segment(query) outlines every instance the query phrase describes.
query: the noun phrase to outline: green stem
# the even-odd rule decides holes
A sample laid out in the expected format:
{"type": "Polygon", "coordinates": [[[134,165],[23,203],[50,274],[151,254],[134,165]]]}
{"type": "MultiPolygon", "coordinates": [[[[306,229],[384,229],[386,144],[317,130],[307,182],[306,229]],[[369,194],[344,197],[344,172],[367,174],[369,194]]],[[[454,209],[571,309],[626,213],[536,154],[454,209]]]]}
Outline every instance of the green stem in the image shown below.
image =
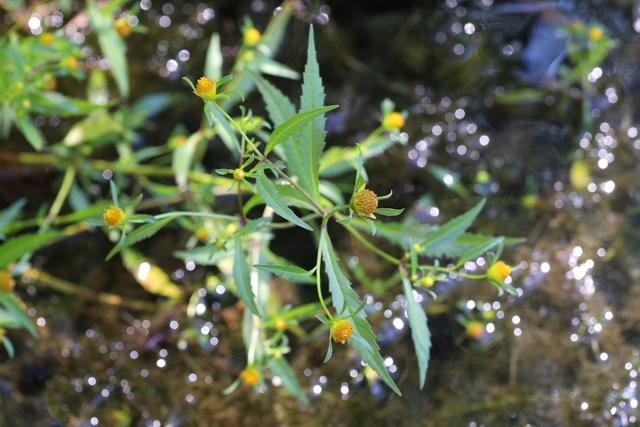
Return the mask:
{"type": "MultiPolygon", "coordinates": [[[[244,139],[256,154],[259,159],[265,161],[266,163],[273,164],[273,162],[269,161],[258,149],[235,121],[235,120],[228,115],[217,103],[212,103],[235,127],[244,139]]],[[[323,210],[316,200],[312,197],[292,179],[278,168],[274,169],[280,176],[291,184],[295,188],[306,198],[310,201],[313,206],[317,209],[318,213],[324,214],[323,210]]]]}
{"type": "Polygon", "coordinates": [[[320,302],[323,308],[328,316],[329,320],[333,320],[333,316],[332,316],[324,302],[321,287],[321,272],[322,250],[323,246],[326,232],[326,227],[323,226],[321,229],[321,234],[319,243],[318,248],[317,260],[316,265],[316,280],[317,290],[320,302]]]}
{"type": "Polygon", "coordinates": [[[333,214],[334,214],[344,209],[349,208],[349,205],[343,205],[345,206],[340,206],[332,209],[325,214],[324,214],[322,223],[322,227],[324,227],[333,214]]]}
{"type": "Polygon", "coordinates": [[[68,195],[75,178],[76,169],[72,166],[68,166],[65,173],[61,186],[55,199],[47,215],[39,228],[38,233],[42,234],[46,232],[59,213],[68,195]]]}
{"type": "Polygon", "coordinates": [[[344,227],[355,237],[362,243],[371,250],[383,258],[392,263],[396,265],[400,265],[400,260],[394,257],[378,248],[361,235],[352,225],[348,224],[343,224],[344,227]]]}
{"type": "Polygon", "coordinates": [[[240,218],[233,216],[220,214],[208,213],[196,212],[179,211],[173,212],[163,214],[155,215],[154,218],[159,219],[170,217],[179,216],[186,216],[203,217],[216,218],[236,221],[240,221],[240,218]]]}

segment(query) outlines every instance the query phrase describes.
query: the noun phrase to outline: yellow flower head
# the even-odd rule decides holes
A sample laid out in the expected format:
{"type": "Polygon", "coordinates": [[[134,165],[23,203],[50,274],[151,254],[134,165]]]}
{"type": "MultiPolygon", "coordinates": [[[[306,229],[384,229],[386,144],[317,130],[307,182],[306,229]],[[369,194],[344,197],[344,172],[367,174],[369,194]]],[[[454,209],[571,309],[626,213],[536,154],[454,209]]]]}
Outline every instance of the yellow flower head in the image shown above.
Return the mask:
{"type": "Polygon", "coordinates": [[[352,209],[361,216],[366,217],[373,217],[373,213],[374,213],[378,206],[378,202],[377,195],[371,190],[366,189],[364,184],[357,192],[352,201],[351,206],[352,209]]]}
{"type": "Polygon", "coordinates": [[[399,112],[392,112],[383,119],[382,125],[384,129],[389,130],[399,129],[403,127],[405,123],[405,120],[399,112]]]}
{"type": "Polygon", "coordinates": [[[211,100],[215,97],[216,93],[216,81],[206,77],[201,77],[198,81],[196,88],[196,94],[206,100],[211,100]]]}
{"type": "Polygon", "coordinates": [[[0,270],[0,289],[5,292],[9,292],[13,290],[15,286],[15,282],[13,278],[11,276],[8,271],[2,270],[0,270]]]}
{"type": "Polygon", "coordinates": [[[110,208],[105,210],[105,212],[103,216],[105,221],[109,224],[111,228],[123,225],[126,220],[126,215],[121,208],[115,206],[111,206],[110,208]]]}
{"type": "Polygon", "coordinates": [[[434,280],[432,277],[424,276],[420,281],[421,286],[422,286],[425,288],[429,288],[433,286],[434,284],[434,280]]]}
{"type": "Polygon", "coordinates": [[[240,377],[241,381],[245,384],[251,386],[255,386],[258,382],[260,379],[260,375],[258,371],[256,369],[252,368],[247,368],[241,372],[240,377]]]}
{"type": "Polygon", "coordinates": [[[337,318],[332,321],[330,327],[330,336],[337,342],[344,344],[354,331],[354,329],[350,321],[343,319],[337,318]]]}
{"type": "Polygon", "coordinates": [[[599,41],[603,38],[604,34],[604,33],[603,29],[599,26],[594,26],[589,29],[589,31],[588,35],[589,41],[595,42],[599,41]]]}
{"type": "Polygon", "coordinates": [[[510,275],[511,271],[511,267],[503,262],[499,261],[491,266],[487,271],[487,275],[488,279],[501,283],[510,275]]]}
{"type": "Polygon", "coordinates": [[[72,70],[76,70],[78,65],[78,61],[76,57],[71,56],[61,60],[60,64],[62,68],[64,68],[72,70]]]}
{"type": "Polygon", "coordinates": [[[57,88],[57,83],[56,79],[53,74],[47,74],[45,78],[45,87],[47,91],[53,91],[57,88]]]}
{"type": "Polygon", "coordinates": [[[485,330],[484,326],[481,322],[477,321],[471,321],[466,327],[466,335],[476,340],[480,339],[484,334],[484,330],[485,330]]]}
{"type": "Polygon", "coordinates": [[[44,33],[41,38],[41,43],[48,46],[49,45],[54,41],[54,36],[50,33],[44,33]]]}
{"type": "Polygon", "coordinates": [[[118,19],[117,21],[116,19],[114,26],[119,35],[124,38],[127,38],[131,33],[132,32],[131,27],[124,19],[118,19]]]}
{"type": "Polygon", "coordinates": [[[237,181],[241,181],[244,179],[245,175],[244,171],[241,169],[235,169],[233,173],[233,178],[237,181]]]}
{"type": "Polygon", "coordinates": [[[244,34],[244,44],[251,46],[254,45],[260,41],[261,37],[261,33],[257,30],[254,28],[249,28],[244,34]]]}

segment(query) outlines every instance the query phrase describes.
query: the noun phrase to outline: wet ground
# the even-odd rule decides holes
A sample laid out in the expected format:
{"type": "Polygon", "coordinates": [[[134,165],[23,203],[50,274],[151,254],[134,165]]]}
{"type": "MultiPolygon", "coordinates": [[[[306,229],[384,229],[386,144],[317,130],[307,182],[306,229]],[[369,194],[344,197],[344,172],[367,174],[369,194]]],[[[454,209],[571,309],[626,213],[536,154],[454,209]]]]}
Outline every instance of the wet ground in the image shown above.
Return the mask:
{"type": "MultiPolygon", "coordinates": [[[[394,189],[390,206],[407,208],[406,215],[431,224],[441,224],[487,197],[487,206],[475,224],[473,232],[526,238],[526,243],[506,248],[502,259],[521,268],[511,276],[520,296],[500,296],[490,284],[456,278],[433,289],[440,296],[434,303],[423,294],[434,341],[426,388],[419,391],[415,357],[404,313],[401,285],[389,280],[395,270],[348,235],[334,239],[361,295],[369,291],[375,300],[369,315],[388,365],[404,396],[398,397],[362,366],[355,353],[340,348],[328,364],[322,364],[327,338],[309,339],[292,335],[290,361],[312,403],[305,407],[275,383],[261,394],[245,386],[229,395],[222,394],[245,366],[240,310],[231,295],[206,288],[207,266],[188,266],[170,255],[184,246],[189,236],[172,231],[138,247],[203,307],[186,313],[183,304],[152,310],[120,304],[115,306],[64,294],[24,277],[18,290],[43,337],[35,342],[25,333],[12,334],[20,356],[0,366],[4,425],[112,426],[349,426],[354,425],[427,426],[612,426],[635,425],[640,419],[636,392],[640,355],[640,271],[636,261],[640,251],[640,142],[636,114],[639,11],[625,2],[459,2],[449,0],[434,7],[415,2],[339,2],[300,7],[289,26],[285,43],[276,58],[294,69],[302,69],[308,23],[315,23],[319,64],[327,92],[327,103],[342,106],[328,120],[328,144],[351,146],[378,125],[380,101],[388,97],[410,113],[405,130],[408,141],[369,161],[370,188],[394,189]],[[587,54],[596,41],[588,30],[601,27],[604,38],[616,40],[601,63],[593,64],[587,54]],[[483,322],[485,333],[477,341],[466,336],[456,316],[483,322]],[[568,52],[567,36],[579,40],[576,55],[568,52]],[[439,176],[433,164],[449,169],[439,176]]],[[[265,25],[277,4],[257,0],[253,2],[219,2],[209,20],[202,5],[173,2],[145,5],[138,18],[151,31],[130,37],[133,98],[156,91],[185,91],[180,78],[202,69],[209,34],[219,30],[230,60],[239,41],[238,20],[246,13],[259,25],[265,25]],[[190,53],[177,72],[168,72],[167,62],[184,50],[190,53]],[[172,17],[167,27],[160,24],[162,15],[172,17]]],[[[48,274],[93,290],[155,305],[157,299],[143,290],[118,260],[102,261],[112,246],[102,233],[94,232],[40,251],[33,262],[48,274]]],[[[54,191],[48,179],[57,172],[36,170],[0,184],[5,195],[17,191],[34,197],[54,191]]],[[[145,135],[152,141],[180,120],[195,130],[199,124],[198,100],[189,100],[157,118],[158,130],[145,135]]],[[[314,292],[277,280],[271,289],[283,302],[311,302],[314,292]]],[[[307,237],[277,232],[273,249],[295,260],[307,237]]],[[[299,84],[283,82],[281,88],[296,97],[299,84]]],[[[257,96],[247,102],[261,114],[257,96]]],[[[464,265],[471,272],[482,267],[480,262],[464,265]]],[[[314,323],[300,325],[311,332],[314,323]]]]}

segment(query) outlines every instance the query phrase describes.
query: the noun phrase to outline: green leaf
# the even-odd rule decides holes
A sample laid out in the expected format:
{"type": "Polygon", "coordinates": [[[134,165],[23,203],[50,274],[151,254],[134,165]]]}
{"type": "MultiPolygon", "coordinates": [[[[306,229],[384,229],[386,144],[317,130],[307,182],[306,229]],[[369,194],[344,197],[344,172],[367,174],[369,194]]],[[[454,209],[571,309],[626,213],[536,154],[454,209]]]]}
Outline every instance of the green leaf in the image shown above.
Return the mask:
{"type": "Polygon", "coordinates": [[[2,338],[2,342],[11,360],[12,359],[13,359],[15,355],[15,352],[14,347],[12,343],[7,336],[3,336],[2,338]]]}
{"type": "Polygon", "coordinates": [[[310,271],[308,271],[296,266],[280,265],[272,265],[254,265],[253,267],[260,270],[267,271],[289,280],[300,280],[308,277],[313,274],[315,269],[310,271]]]}
{"type": "Polygon", "coordinates": [[[46,141],[42,133],[39,128],[38,129],[27,114],[23,116],[17,116],[16,121],[17,126],[30,144],[37,150],[40,151],[44,146],[46,141]]]}
{"type": "MultiPolygon", "coordinates": [[[[217,120],[213,121],[217,134],[232,154],[236,155],[241,152],[240,145],[237,139],[237,135],[225,116],[216,108],[210,105],[209,110],[217,120]]],[[[208,105],[212,103],[209,102],[208,105]]]]}
{"type": "Polygon", "coordinates": [[[189,173],[198,142],[205,140],[200,132],[196,132],[188,137],[187,141],[181,146],[177,147],[173,154],[172,163],[172,169],[173,169],[177,184],[182,188],[186,187],[189,173]]]}
{"type": "Polygon", "coordinates": [[[284,357],[277,358],[273,357],[268,360],[267,365],[272,372],[281,378],[283,387],[289,391],[294,396],[300,400],[303,404],[308,405],[309,401],[308,397],[303,393],[296,376],[293,372],[290,365],[284,357]]]}
{"type": "Polygon", "coordinates": [[[426,379],[426,375],[430,358],[431,338],[431,334],[428,327],[426,315],[421,305],[416,302],[413,289],[409,280],[403,277],[403,287],[407,304],[407,313],[413,341],[418,360],[420,380],[420,388],[423,389],[426,379]]]}
{"type": "Polygon", "coordinates": [[[235,251],[233,269],[233,275],[238,295],[245,305],[250,309],[252,313],[258,316],[260,315],[255,300],[255,296],[252,289],[250,271],[247,263],[245,251],[244,251],[240,237],[236,237],[235,242],[235,251]]]}
{"type": "Polygon", "coordinates": [[[29,331],[34,338],[38,338],[39,334],[32,322],[31,318],[27,314],[22,308],[18,302],[17,297],[12,294],[6,293],[0,289],[0,302],[20,323],[23,327],[29,331]]]}
{"type": "Polygon", "coordinates": [[[247,71],[251,74],[261,95],[266,104],[267,111],[272,122],[277,126],[283,123],[287,120],[295,115],[295,107],[288,98],[278,89],[265,79],[257,74],[249,68],[247,71]]]}
{"type": "MultiPolygon", "coordinates": [[[[320,162],[320,168],[319,172],[321,177],[334,177],[350,171],[357,167],[357,162],[359,151],[359,147],[340,147],[334,146],[325,151],[322,155],[320,162]]],[[[373,138],[368,138],[359,145],[365,161],[383,153],[390,147],[402,141],[401,137],[393,140],[386,135],[373,138]]]]}
{"type": "MultiPolygon", "coordinates": [[[[335,253],[330,240],[324,229],[321,238],[321,249],[326,271],[329,279],[329,285],[333,300],[333,305],[337,312],[341,312],[345,306],[347,315],[354,314],[360,305],[360,301],[356,292],[352,289],[351,284],[339,267],[335,253]]],[[[379,347],[376,341],[376,338],[366,318],[366,313],[362,311],[353,316],[351,320],[355,330],[369,345],[371,350],[355,340],[351,342],[354,349],[359,356],[376,371],[381,379],[399,395],[402,394],[390,376],[379,352],[379,347]]]]}
{"type": "Polygon", "coordinates": [[[261,58],[257,64],[260,71],[264,74],[296,80],[300,78],[300,74],[296,71],[280,63],[270,59],[266,58],[261,58]]]}
{"type": "Polygon", "coordinates": [[[122,250],[138,242],[151,237],[154,235],[175,218],[173,216],[168,218],[164,218],[155,223],[148,223],[139,227],[127,235],[122,244],[114,247],[109,253],[106,258],[107,261],[122,250]]]}
{"type": "Polygon", "coordinates": [[[142,200],[143,199],[143,195],[141,192],[124,210],[125,214],[126,213],[131,209],[138,205],[142,200]]]}
{"type": "Polygon", "coordinates": [[[316,117],[339,107],[335,105],[315,109],[295,115],[283,123],[277,126],[272,133],[265,149],[265,156],[276,146],[288,140],[292,136],[299,132],[316,117]]]}
{"type": "Polygon", "coordinates": [[[420,243],[423,250],[432,249],[452,243],[466,231],[470,226],[484,206],[486,199],[482,199],[478,204],[466,213],[447,222],[446,224],[429,234],[425,240],[420,243]]]}
{"type": "Polygon", "coordinates": [[[102,31],[98,32],[98,43],[102,52],[109,61],[111,67],[111,71],[119,91],[122,98],[127,99],[129,95],[129,87],[128,64],[126,57],[126,45],[115,29],[112,28],[106,31],[102,31]]]}
{"type": "Polygon", "coordinates": [[[383,208],[379,208],[375,210],[374,214],[379,214],[385,216],[397,216],[401,214],[404,210],[404,209],[383,208]]]}
{"type": "Polygon", "coordinates": [[[27,199],[23,197],[17,201],[12,204],[8,207],[0,212],[0,239],[5,239],[4,233],[7,226],[20,212],[26,203],[27,199]]]}
{"type": "Polygon", "coordinates": [[[330,359],[332,356],[333,348],[332,344],[331,337],[329,339],[329,343],[326,356],[323,362],[323,363],[327,363],[330,359]]]}
{"type": "Polygon", "coordinates": [[[499,244],[504,240],[504,236],[500,236],[493,239],[483,244],[471,249],[463,255],[456,265],[455,269],[460,268],[467,260],[474,259],[485,253],[490,250],[495,246],[499,244]]]}
{"type": "Polygon", "coordinates": [[[213,116],[211,110],[209,106],[210,103],[206,103],[204,106],[204,113],[208,121],[209,125],[209,127],[212,127],[214,124],[213,116]]]}
{"type": "Polygon", "coordinates": [[[432,164],[428,164],[426,169],[439,181],[443,183],[446,187],[450,189],[463,198],[467,198],[469,195],[466,189],[459,180],[455,177],[455,173],[448,169],[441,166],[436,165],[432,164]]]}
{"type": "Polygon", "coordinates": [[[234,233],[234,237],[237,237],[249,234],[255,232],[259,230],[271,221],[271,217],[262,217],[257,219],[253,220],[247,222],[234,233]]]}
{"type": "Polygon", "coordinates": [[[6,269],[10,263],[15,262],[24,255],[40,248],[52,240],[66,235],[63,232],[54,231],[43,234],[25,234],[9,239],[0,246],[0,269],[6,269]]]}
{"type": "Polygon", "coordinates": [[[258,194],[261,196],[268,206],[272,208],[276,213],[285,219],[307,230],[314,231],[309,225],[305,223],[291,211],[277,191],[275,184],[265,176],[264,171],[259,171],[259,177],[256,182],[258,194]]]}
{"type": "Polygon", "coordinates": [[[316,317],[319,321],[325,325],[329,326],[330,324],[329,320],[323,315],[316,315],[316,317]]]}
{"type": "Polygon", "coordinates": [[[213,33],[210,40],[205,62],[204,72],[204,76],[218,81],[222,76],[223,55],[221,50],[220,35],[217,33],[213,33]]]}

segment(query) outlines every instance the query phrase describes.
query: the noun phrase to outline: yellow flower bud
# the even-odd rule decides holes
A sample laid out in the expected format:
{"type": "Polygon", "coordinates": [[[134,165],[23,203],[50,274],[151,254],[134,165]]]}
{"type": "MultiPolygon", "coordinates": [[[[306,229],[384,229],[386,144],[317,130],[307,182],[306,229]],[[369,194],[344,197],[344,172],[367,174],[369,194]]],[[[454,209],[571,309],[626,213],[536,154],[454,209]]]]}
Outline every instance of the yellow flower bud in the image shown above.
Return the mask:
{"type": "Polygon", "coordinates": [[[126,214],[120,208],[115,206],[111,206],[110,208],[105,210],[105,212],[103,216],[105,221],[110,225],[110,228],[123,225],[126,220],[126,214]]]}
{"type": "Polygon", "coordinates": [[[330,327],[330,336],[337,342],[344,344],[347,340],[353,333],[354,329],[350,321],[343,319],[337,319],[332,320],[330,327]]]}
{"type": "Polygon", "coordinates": [[[216,81],[205,77],[201,77],[198,81],[196,88],[196,94],[206,100],[211,100],[215,97],[216,93],[216,81]]]}
{"type": "Polygon", "coordinates": [[[114,26],[116,30],[121,37],[126,38],[130,35],[132,31],[131,28],[127,22],[123,19],[118,19],[117,21],[116,19],[114,26]]]}
{"type": "Polygon", "coordinates": [[[351,206],[352,209],[361,216],[366,217],[372,217],[374,213],[378,206],[378,202],[377,195],[371,190],[366,189],[364,184],[357,192],[352,201],[351,206]]]}
{"type": "Polygon", "coordinates": [[[245,175],[244,171],[241,169],[235,169],[233,173],[233,178],[237,181],[241,181],[244,179],[245,175]]]}
{"type": "Polygon", "coordinates": [[[47,46],[51,44],[54,40],[54,36],[50,33],[44,33],[41,37],[41,42],[42,44],[47,46]]]}
{"type": "Polygon", "coordinates": [[[425,288],[429,288],[433,286],[434,284],[434,280],[432,277],[424,276],[420,281],[421,286],[425,288]]]}
{"type": "Polygon", "coordinates": [[[280,318],[276,320],[275,324],[275,328],[280,331],[288,329],[287,328],[287,324],[285,320],[281,318],[280,318]]]}
{"type": "Polygon", "coordinates": [[[391,130],[398,129],[404,127],[405,121],[401,114],[397,112],[392,112],[383,119],[382,124],[383,128],[387,130],[391,130]]]}
{"type": "Polygon", "coordinates": [[[510,275],[511,271],[511,267],[503,262],[499,261],[491,266],[487,271],[487,275],[488,279],[501,283],[510,275]]]}
{"type": "Polygon", "coordinates": [[[589,29],[589,33],[588,36],[590,41],[595,42],[599,41],[603,38],[604,34],[604,32],[602,28],[598,26],[594,26],[589,29]]]}
{"type": "Polygon", "coordinates": [[[78,65],[78,61],[76,57],[71,56],[61,60],[61,67],[64,68],[72,70],[76,70],[78,65]]]}
{"type": "Polygon", "coordinates": [[[244,44],[251,46],[254,45],[260,41],[261,37],[261,33],[257,30],[254,28],[249,28],[244,34],[244,39],[243,37],[244,44]]]}
{"type": "Polygon", "coordinates": [[[251,386],[255,386],[258,382],[260,379],[260,375],[258,371],[256,369],[252,368],[247,368],[241,372],[240,377],[241,381],[245,384],[251,386]]]}
{"type": "Polygon", "coordinates": [[[207,239],[208,235],[208,233],[206,229],[202,228],[198,228],[196,231],[196,236],[199,241],[203,241],[207,239]]]}
{"type": "Polygon", "coordinates": [[[485,330],[484,326],[481,322],[477,321],[471,321],[466,327],[466,331],[465,331],[467,335],[468,336],[476,340],[480,339],[484,334],[484,330],[485,330]]]}
{"type": "Polygon", "coordinates": [[[14,289],[15,285],[15,281],[14,280],[11,276],[8,271],[2,270],[0,270],[0,289],[5,292],[10,292],[14,289]]]}

